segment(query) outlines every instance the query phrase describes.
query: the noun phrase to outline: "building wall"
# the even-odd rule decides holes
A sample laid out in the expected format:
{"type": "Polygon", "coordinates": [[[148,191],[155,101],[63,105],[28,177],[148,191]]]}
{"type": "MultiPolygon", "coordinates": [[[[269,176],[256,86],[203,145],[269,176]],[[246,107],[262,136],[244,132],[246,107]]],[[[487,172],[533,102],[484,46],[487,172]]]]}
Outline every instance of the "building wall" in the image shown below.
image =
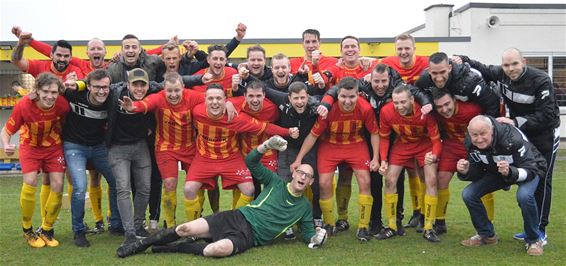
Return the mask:
{"type": "Polygon", "coordinates": [[[550,54],[566,54],[566,10],[562,9],[513,9],[471,8],[461,13],[455,13],[450,20],[451,26],[450,37],[471,36],[471,43],[440,43],[440,49],[450,54],[465,54],[480,61],[490,64],[500,64],[501,52],[510,47],[515,47],[521,50],[527,55],[550,54]],[[499,21],[495,27],[488,27],[488,19],[493,16],[497,17],[499,21]]]}

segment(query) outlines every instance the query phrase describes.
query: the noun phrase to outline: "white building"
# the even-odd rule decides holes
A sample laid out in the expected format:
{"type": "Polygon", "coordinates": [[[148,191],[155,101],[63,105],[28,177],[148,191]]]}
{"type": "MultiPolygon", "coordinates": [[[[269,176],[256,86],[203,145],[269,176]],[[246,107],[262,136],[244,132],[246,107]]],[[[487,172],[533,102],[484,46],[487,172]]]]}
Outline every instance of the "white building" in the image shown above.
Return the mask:
{"type": "Polygon", "coordinates": [[[414,37],[427,37],[438,38],[469,37],[469,42],[439,42],[439,50],[450,54],[463,54],[486,64],[501,64],[501,51],[511,47],[515,47],[521,50],[527,58],[527,63],[545,71],[552,77],[561,114],[561,138],[566,139],[566,4],[512,4],[490,3],[470,3],[453,11],[453,5],[440,4],[431,6],[425,9],[426,23],[409,31],[414,37]]]}

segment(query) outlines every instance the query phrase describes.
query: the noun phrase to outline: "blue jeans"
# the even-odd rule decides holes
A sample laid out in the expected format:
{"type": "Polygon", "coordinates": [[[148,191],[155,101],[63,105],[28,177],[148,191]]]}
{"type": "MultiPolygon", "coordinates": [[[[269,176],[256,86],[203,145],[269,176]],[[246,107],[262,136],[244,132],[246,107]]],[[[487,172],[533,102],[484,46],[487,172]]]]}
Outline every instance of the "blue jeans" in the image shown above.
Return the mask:
{"type": "Polygon", "coordinates": [[[71,197],[72,229],[75,233],[85,232],[86,230],[83,222],[85,213],[85,196],[87,188],[87,181],[86,170],[87,160],[90,160],[96,170],[104,176],[108,184],[109,190],[109,202],[111,214],[110,221],[111,228],[121,228],[122,226],[120,215],[117,204],[116,181],[109,164],[107,148],[103,143],[95,146],[90,146],[78,144],[70,142],[64,142],[64,151],[67,168],[71,176],[73,185],[73,192],[71,197]]]}
{"type": "MultiPolygon", "coordinates": [[[[499,176],[489,174],[476,180],[464,188],[462,195],[464,201],[469,211],[473,225],[479,235],[483,237],[493,236],[495,232],[493,224],[488,218],[486,210],[480,198],[487,194],[501,189],[509,185],[499,176]]],[[[537,176],[529,181],[517,183],[518,189],[516,195],[517,201],[522,212],[524,232],[526,233],[525,241],[528,243],[533,243],[537,241],[539,237],[538,230],[539,217],[536,203],[534,195],[536,189],[540,178],[537,176]]]]}

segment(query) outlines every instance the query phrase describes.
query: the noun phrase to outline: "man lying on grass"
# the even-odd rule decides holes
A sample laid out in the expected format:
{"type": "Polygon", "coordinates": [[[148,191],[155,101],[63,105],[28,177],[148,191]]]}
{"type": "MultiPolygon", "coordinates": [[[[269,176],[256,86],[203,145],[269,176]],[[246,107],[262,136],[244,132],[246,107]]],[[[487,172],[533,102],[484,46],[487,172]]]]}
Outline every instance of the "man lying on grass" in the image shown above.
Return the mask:
{"type": "Polygon", "coordinates": [[[225,257],[240,253],[254,246],[262,246],[270,243],[292,226],[298,223],[301,227],[305,242],[309,244],[309,248],[316,248],[322,245],[326,239],[326,231],[320,227],[314,230],[311,205],[303,195],[307,187],[313,183],[313,168],[307,164],[302,164],[293,172],[291,183],[286,183],[274,173],[265,168],[260,162],[261,156],[270,149],[285,150],[288,142],[278,136],[273,136],[248,154],[246,158],[246,164],[250,171],[265,187],[256,200],[245,206],[235,210],[221,212],[167,229],[163,229],[154,235],[120,247],[117,251],[117,255],[122,258],[142,252],[152,245],[152,252],[176,252],[187,253],[212,257],[225,257]],[[192,241],[193,239],[212,239],[212,243],[192,241]]]}

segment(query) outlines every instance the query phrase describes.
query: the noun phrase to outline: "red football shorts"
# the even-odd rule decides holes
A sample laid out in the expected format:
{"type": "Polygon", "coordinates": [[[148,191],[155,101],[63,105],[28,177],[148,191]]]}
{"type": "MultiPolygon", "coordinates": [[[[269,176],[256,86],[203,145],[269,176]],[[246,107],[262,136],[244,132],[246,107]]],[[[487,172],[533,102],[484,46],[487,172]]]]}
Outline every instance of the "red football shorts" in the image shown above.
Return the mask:
{"type": "Polygon", "coordinates": [[[271,155],[267,156],[263,156],[261,159],[261,163],[262,163],[264,167],[273,172],[277,173],[278,163],[278,154],[274,152],[272,152],[271,155]]]}
{"type": "Polygon", "coordinates": [[[220,175],[222,178],[222,189],[232,189],[236,188],[238,184],[249,182],[253,182],[252,177],[249,170],[245,164],[243,157],[240,153],[236,153],[224,159],[212,159],[203,157],[197,153],[194,157],[193,161],[189,169],[186,181],[194,181],[202,183],[202,189],[210,190],[216,187],[215,177],[220,175]]]}
{"type": "Polygon", "coordinates": [[[62,145],[57,145],[50,147],[46,148],[42,147],[33,147],[25,145],[22,145],[19,152],[20,162],[22,169],[22,173],[25,174],[31,172],[37,172],[41,171],[45,173],[61,173],[65,172],[65,165],[64,154],[62,145]]]}
{"type": "Polygon", "coordinates": [[[467,152],[463,143],[459,143],[455,141],[450,140],[446,140],[442,142],[443,147],[439,158],[438,171],[451,172],[456,172],[456,167],[458,160],[467,158],[467,152]]]}
{"type": "Polygon", "coordinates": [[[348,144],[332,144],[325,141],[320,143],[317,153],[317,165],[319,173],[327,173],[334,172],[339,164],[344,163],[348,165],[355,170],[365,170],[369,171],[369,163],[370,159],[367,144],[363,142],[348,144]]]}
{"type": "Polygon", "coordinates": [[[188,173],[188,170],[194,158],[195,154],[195,150],[194,145],[188,150],[164,151],[155,151],[155,156],[156,160],[162,179],[171,178],[178,178],[178,163],[181,162],[181,169],[188,173]]]}
{"type": "Polygon", "coordinates": [[[398,141],[394,143],[391,149],[389,156],[389,165],[409,166],[414,165],[413,158],[416,158],[418,166],[423,168],[424,164],[424,158],[426,153],[432,151],[432,143],[428,138],[419,142],[413,143],[403,143],[398,141]]]}

